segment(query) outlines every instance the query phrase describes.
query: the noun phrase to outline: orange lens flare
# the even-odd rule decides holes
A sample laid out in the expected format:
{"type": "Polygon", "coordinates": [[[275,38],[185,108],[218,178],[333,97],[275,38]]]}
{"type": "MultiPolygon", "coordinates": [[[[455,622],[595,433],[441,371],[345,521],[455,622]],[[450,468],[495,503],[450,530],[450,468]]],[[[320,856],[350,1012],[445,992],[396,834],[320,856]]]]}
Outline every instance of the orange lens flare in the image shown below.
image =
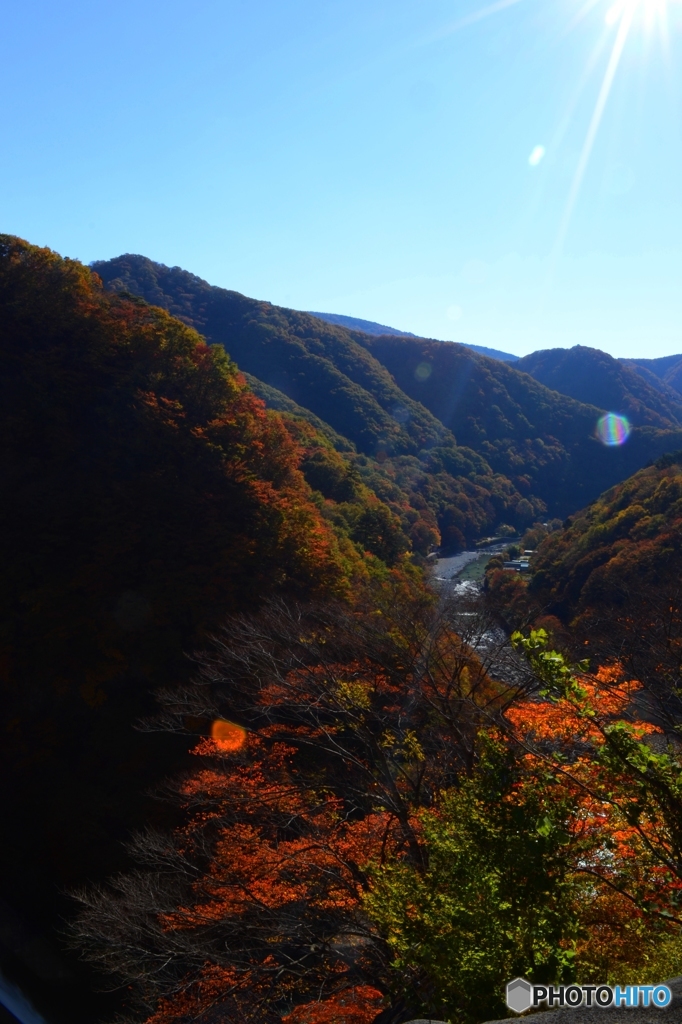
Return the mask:
{"type": "Polygon", "coordinates": [[[225,720],[218,719],[213,722],[211,728],[211,737],[220,749],[227,752],[231,752],[236,751],[242,747],[246,740],[246,730],[235,724],[225,720]]]}

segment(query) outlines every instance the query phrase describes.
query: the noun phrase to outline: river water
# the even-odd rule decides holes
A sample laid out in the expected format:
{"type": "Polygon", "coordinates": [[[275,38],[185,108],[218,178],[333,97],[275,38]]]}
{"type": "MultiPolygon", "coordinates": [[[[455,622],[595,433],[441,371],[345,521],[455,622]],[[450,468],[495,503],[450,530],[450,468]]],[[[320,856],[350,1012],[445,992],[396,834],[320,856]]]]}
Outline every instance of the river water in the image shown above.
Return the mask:
{"type": "Polygon", "coordinates": [[[461,588],[468,590],[480,590],[486,567],[491,557],[505,550],[509,546],[509,541],[496,541],[486,547],[470,551],[465,551],[453,556],[438,558],[431,570],[431,578],[438,589],[446,593],[455,592],[461,588]]]}

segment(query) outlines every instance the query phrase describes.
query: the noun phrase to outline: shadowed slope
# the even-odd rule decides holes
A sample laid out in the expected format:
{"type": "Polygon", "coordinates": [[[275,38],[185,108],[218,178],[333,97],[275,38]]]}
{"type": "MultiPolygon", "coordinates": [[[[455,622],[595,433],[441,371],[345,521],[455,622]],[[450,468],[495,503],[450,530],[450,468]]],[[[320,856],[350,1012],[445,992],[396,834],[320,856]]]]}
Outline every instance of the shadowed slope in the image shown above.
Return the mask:
{"type": "Polygon", "coordinates": [[[371,352],[390,370],[399,386],[413,398],[419,400],[455,434],[459,442],[481,453],[496,471],[507,475],[521,491],[526,490],[545,501],[551,514],[562,516],[594,499],[607,486],[623,479],[650,460],[682,445],[682,429],[663,430],[647,426],[635,428],[626,445],[606,449],[595,437],[596,422],[604,410],[554,392],[514,366],[471,353],[464,346],[430,340],[387,337],[367,338],[366,343],[371,352]]]}
{"type": "Polygon", "coordinates": [[[669,388],[658,388],[649,383],[636,369],[598,350],[582,346],[576,346],[570,349],[554,349],[535,352],[519,360],[516,367],[551,389],[585,403],[626,415],[634,425],[647,425],[665,429],[679,427],[682,423],[682,397],[669,388]]]}

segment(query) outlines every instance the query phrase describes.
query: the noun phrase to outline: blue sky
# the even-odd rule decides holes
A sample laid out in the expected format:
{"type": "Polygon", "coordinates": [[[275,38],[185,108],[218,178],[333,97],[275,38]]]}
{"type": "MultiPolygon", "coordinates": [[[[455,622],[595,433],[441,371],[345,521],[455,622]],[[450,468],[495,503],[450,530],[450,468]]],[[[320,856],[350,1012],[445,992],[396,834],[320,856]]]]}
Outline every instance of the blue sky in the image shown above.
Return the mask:
{"type": "Polygon", "coordinates": [[[622,25],[608,0],[598,0],[578,19],[585,0],[518,0],[483,18],[486,0],[122,0],[115,4],[18,0],[4,4],[0,35],[1,229],[87,262],[131,251],[189,269],[208,281],[294,308],[346,313],[429,336],[491,346],[520,354],[542,348],[586,343],[620,356],[658,356],[682,351],[682,2],[669,0],[667,52],[656,26],[646,30],[644,0],[635,14],[570,219],[566,220],[567,203],[616,35],[622,25]],[[544,157],[532,167],[529,156],[543,146],[544,157]]]}

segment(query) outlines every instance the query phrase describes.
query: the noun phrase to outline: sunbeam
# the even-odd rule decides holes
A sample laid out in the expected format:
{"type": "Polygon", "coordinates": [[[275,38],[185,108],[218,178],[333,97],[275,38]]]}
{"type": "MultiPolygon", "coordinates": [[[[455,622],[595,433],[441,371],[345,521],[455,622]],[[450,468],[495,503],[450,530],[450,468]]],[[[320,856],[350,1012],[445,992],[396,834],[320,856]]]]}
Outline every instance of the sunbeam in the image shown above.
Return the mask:
{"type": "Polygon", "coordinates": [[[622,55],[633,21],[637,5],[630,1],[621,14],[616,37],[578,162],[571,186],[550,262],[550,274],[561,252],[591,154],[622,55]]]}
{"type": "MultiPolygon", "coordinates": [[[[561,35],[568,36],[600,5],[605,9],[604,21],[607,30],[615,30],[615,35],[592,114],[572,179],[548,263],[547,285],[551,285],[555,267],[561,255],[604,115],[628,38],[635,28],[651,36],[656,28],[662,48],[664,60],[669,64],[668,45],[668,12],[673,5],[682,5],[682,0],[611,0],[610,5],[602,0],[581,0],[561,35]]],[[[608,35],[602,33],[573,92],[568,108],[547,147],[536,146],[531,152],[528,162],[531,167],[537,166],[547,153],[551,158],[561,144],[573,118],[578,101],[608,42],[608,35]]],[[[523,0],[496,0],[464,16],[439,31],[439,39],[518,5],[523,0]]]]}
{"type": "Polygon", "coordinates": [[[495,2],[466,15],[441,29],[437,32],[435,37],[430,37],[428,41],[433,42],[435,38],[441,39],[471,25],[481,21],[511,7],[518,5],[523,0],[497,0],[495,2]]]}

